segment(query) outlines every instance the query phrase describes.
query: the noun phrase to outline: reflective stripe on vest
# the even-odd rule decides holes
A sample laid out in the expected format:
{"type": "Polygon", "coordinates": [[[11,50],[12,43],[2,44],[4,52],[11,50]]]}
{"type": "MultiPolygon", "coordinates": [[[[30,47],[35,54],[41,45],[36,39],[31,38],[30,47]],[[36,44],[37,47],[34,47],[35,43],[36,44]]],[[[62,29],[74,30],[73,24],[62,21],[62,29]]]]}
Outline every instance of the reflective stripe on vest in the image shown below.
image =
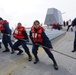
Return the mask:
{"type": "Polygon", "coordinates": [[[32,36],[31,36],[34,42],[43,42],[42,35],[43,28],[41,27],[40,26],[37,32],[36,33],[33,26],[32,28],[32,36]]]}

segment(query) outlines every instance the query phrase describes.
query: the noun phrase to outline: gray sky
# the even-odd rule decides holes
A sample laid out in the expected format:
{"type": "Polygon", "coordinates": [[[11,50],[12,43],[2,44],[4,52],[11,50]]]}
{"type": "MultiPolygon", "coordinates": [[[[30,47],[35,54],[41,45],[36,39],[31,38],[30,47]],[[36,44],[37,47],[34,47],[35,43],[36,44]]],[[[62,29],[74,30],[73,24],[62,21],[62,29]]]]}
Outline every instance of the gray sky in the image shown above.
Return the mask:
{"type": "Polygon", "coordinates": [[[27,27],[33,26],[32,25],[34,20],[38,20],[42,23],[44,23],[44,22],[46,15],[48,7],[49,8],[56,8],[61,11],[61,13],[65,12],[62,16],[64,21],[65,20],[74,19],[76,16],[76,0],[0,0],[0,16],[4,19],[8,20],[10,24],[10,27],[15,27],[15,25],[19,22],[20,22],[27,27]]]}

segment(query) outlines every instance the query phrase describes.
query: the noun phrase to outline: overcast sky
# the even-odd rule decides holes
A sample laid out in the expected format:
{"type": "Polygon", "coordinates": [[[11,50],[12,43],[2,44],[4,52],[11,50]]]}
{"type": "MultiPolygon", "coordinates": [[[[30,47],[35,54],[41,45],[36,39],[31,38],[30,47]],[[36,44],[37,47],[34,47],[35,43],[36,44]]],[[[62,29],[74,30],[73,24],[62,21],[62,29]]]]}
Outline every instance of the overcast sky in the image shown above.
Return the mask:
{"type": "Polygon", "coordinates": [[[61,11],[61,13],[65,13],[62,15],[64,21],[65,20],[74,19],[76,16],[76,0],[0,0],[0,16],[4,19],[8,20],[10,24],[10,27],[15,27],[15,25],[19,22],[20,22],[27,27],[33,26],[32,25],[34,20],[38,20],[41,22],[39,23],[44,23],[45,17],[46,17],[47,9],[50,8],[55,8],[61,11]]]}

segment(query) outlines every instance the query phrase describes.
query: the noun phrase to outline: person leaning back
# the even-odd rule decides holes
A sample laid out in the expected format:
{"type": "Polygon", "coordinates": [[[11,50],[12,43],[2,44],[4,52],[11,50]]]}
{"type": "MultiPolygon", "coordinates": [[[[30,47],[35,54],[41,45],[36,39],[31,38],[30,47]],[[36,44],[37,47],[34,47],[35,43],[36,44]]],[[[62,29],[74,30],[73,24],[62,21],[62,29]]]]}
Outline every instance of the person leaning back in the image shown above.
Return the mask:
{"type": "Polygon", "coordinates": [[[54,64],[55,71],[56,70],[58,70],[58,66],[54,57],[50,50],[54,49],[53,48],[49,39],[46,34],[45,35],[44,29],[45,28],[41,27],[40,22],[38,20],[34,21],[34,22],[30,32],[30,37],[33,44],[32,51],[33,54],[35,58],[34,64],[37,64],[39,60],[38,55],[37,57],[38,47],[41,45],[46,46],[44,47],[43,48],[48,55],[50,59],[51,58],[54,64]],[[46,49],[46,47],[47,47],[47,48],[46,49]]]}

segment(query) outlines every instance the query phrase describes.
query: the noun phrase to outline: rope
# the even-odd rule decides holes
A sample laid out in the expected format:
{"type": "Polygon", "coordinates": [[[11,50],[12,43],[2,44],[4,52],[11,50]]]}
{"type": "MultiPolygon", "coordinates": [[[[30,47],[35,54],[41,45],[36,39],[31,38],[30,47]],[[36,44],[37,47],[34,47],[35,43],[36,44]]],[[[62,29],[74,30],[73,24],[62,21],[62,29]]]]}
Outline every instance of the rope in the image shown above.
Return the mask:
{"type": "MultiPolygon", "coordinates": [[[[58,51],[54,50],[53,51],[58,53],[64,55],[73,59],[76,59],[76,58],[71,56],[58,51]]],[[[45,48],[49,49],[49,48],[40,44],[36,44],[39,45],[45,48]]]]}
{"type": "MultiPolygon", "coordinates": [[[[63,55],[71,58],[76,60],[76,58],[66,54],[55,50],[51,50],[55,52],[63,55]]],[[[20,39],[21,40],[26,41],[26,43],[29,45],[34,45],[31,43],[27,42],[27,41],[28,40],[20,39]]],[[[36,45],[38,45],[45,48],[50,49],[47,47],[37,43],[36,45]]]]}

